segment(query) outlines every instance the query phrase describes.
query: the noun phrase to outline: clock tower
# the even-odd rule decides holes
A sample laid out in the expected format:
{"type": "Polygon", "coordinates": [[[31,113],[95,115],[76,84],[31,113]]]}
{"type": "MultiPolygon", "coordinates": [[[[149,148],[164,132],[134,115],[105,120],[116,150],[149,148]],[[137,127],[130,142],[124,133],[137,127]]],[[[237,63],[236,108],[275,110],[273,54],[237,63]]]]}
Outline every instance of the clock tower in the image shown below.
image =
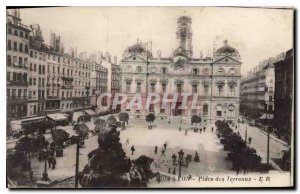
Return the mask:
{"type": "Polygon", "coordinates": [[[178,43],[177,50],[181,52],[180,53],[184,54],[188,57],[192,57],[193,52],[192,49],[192,27],[191,29],[192,22],[191,18],[187,16],[182,16],[177,19],[177,29],[176,36],[178,43]]]}

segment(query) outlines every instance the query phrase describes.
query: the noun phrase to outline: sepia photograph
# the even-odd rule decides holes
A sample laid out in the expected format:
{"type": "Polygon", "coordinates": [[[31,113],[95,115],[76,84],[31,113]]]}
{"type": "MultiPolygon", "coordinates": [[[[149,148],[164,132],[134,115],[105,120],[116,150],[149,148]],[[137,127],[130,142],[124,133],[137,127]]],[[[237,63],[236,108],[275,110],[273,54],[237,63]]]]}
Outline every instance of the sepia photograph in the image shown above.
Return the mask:
{"type": "Polygon", "coordinates": [[[15,7],[7,6],[6,14],[6,187],[10,189],[42,189],[130,188],[158,189],[183,188],[295,188],[295,141],[294,130],[295,104],[294,71],[295,9],[291,7],[154,7],[111,7],[99,6],[39,7],[15,7]]]}

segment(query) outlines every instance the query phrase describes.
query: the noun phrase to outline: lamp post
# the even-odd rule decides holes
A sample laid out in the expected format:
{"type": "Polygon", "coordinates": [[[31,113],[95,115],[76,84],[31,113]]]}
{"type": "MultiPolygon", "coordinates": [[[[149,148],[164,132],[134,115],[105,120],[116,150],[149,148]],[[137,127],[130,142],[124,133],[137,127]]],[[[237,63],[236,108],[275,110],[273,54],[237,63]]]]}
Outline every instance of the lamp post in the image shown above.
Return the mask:
{"type": "Polygon", "coordinates": [[[78,182],[79,166],[79,152],[80,144],[80,140],[79,136],[77,136],[76,153],[76,158],[75,173],[75,188],[78,188],[78,182]]]}
{"type": "Polygon", "coordinates": [[[47,170],[47,153],[45,149],[44,153],[44,157],[45,161],[44,166],[44,172],[43,172],[41,180],[44,181],[49,181],[47,170]]]}
{"type": "Polygon", "coordinates": [[[184,154],[184,153],[181,149],[178,153],[179,157],[179,169],[178,180],[180,180],[181,176],[181,170],[182,162],[184,154]]]}

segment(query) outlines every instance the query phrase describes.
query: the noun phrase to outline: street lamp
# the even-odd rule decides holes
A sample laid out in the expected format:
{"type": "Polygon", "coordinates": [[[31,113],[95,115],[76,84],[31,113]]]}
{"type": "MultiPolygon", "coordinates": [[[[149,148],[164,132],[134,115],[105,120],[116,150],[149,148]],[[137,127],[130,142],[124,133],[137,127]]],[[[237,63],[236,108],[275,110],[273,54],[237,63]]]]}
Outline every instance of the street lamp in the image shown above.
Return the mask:
{"type": "Polygon", "coordinates": [[[179,171],[178,180],[180,180],[181,176],[181,170],[182,162],[184,155],[184,153],[181,149],[178,153],[179,157],[179,171]]]}
{"type": "Polygon", "coordinates": [[[41,180],[43,181],[47,181],[51,180],[48,178],[47,167],[47,151],[45,150],[43,154],[44,154],[45,163],[44,164],[44,172],[43,172],[41,180]]]}

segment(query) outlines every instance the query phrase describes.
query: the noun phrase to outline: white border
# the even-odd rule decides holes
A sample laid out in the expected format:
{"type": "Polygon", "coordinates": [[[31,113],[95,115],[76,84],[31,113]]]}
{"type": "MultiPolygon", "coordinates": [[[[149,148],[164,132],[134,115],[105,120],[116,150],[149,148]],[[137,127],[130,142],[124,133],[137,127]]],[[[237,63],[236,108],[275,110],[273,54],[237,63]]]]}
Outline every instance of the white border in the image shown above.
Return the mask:
{"type": "MultiPolygon", "coordinates": [[[[145,0],[141,1],[137,0],[128,0],[124,1],[120,0],[108,0],[104,1],[90,0],[51,0],[46,1],[36,0],[6,0],[0,2],[0,43],[0,49],[2,52],[0,54],[0,63],[3,69],[0,73],[0,86],[1,90],[0,101],[0,107],[3,109],[0,111],[1,127],[1,134],[3,141],[0,152],[2,155],[3,161],[0,166],[1,193],[8,193],[9,191],[6,187],[6,147],[4,142],[6,142],[6,128],[5,124],[6,120],[6,115],[5,111],[6,103],[6,73],[5,69],[6,65],[6,48],[4,43],[6,42],[6,33],[5,29],[6,21],[6,6],[220,6],[257,7],[261,6],[278,7],[290,7],[299,8],[300,1],[298,0],[259,0],[244,1],[230,0],[202,0],[198,2],[191,0],[145,0]]],[[[177,190],[170,190],[168,191],[154,191],[160,193],[172,193],[177,190]]],[[[61,191],[55,190],[56,193],[70,193],[75,191],[61,191]]],[[[264,193],[267,191],[252,191],[256,193],[264,193]]],[[[102,191],[92,190],[95,192],[111,192],[113,191],[102,191]]],[[[22,192],[28,193],[33,191],[31,190],[27,190],[22,192]]],[[[295,76],[300,71],[298,66],[295,76]]],[[[210,191],[199,191],[197,192],[205,193],[210,191]]],[[[297,21],[296,27],[300,24],[298,19],[297,21]]],[[[300,84],[297,84],[297,88],[299,91],[300,84]]],[[[296,120],[300,120],[298,114],[296,120]]],[[[299,162],[297,162],[297,166],[299,169],[299,162]]],[[[212,192],[215,193],[220,190],[216,190],[212,192]]],[[[135,191],[140,193],[146,191],[135,191]]],[[[299,56],[297,50],[296,56],[299,56]]],[[[297,150],[297,155],[299,154],[299,150],[297,150]]],[[[39,190],[42,193],[47,192],[39,190]]],[[[120,192],[118,189],[114,192],[120,192]]],[[[180,192],[185,192],[188,190],[184,190],[180,192]]],[[[298,109],[300,105],[298,104],[297,109],[298,109]]],[[[297,176],[297,181],[300,179],[297,176]]],[[[282,193],[288,192],[286,191],[282,193]]]]}

